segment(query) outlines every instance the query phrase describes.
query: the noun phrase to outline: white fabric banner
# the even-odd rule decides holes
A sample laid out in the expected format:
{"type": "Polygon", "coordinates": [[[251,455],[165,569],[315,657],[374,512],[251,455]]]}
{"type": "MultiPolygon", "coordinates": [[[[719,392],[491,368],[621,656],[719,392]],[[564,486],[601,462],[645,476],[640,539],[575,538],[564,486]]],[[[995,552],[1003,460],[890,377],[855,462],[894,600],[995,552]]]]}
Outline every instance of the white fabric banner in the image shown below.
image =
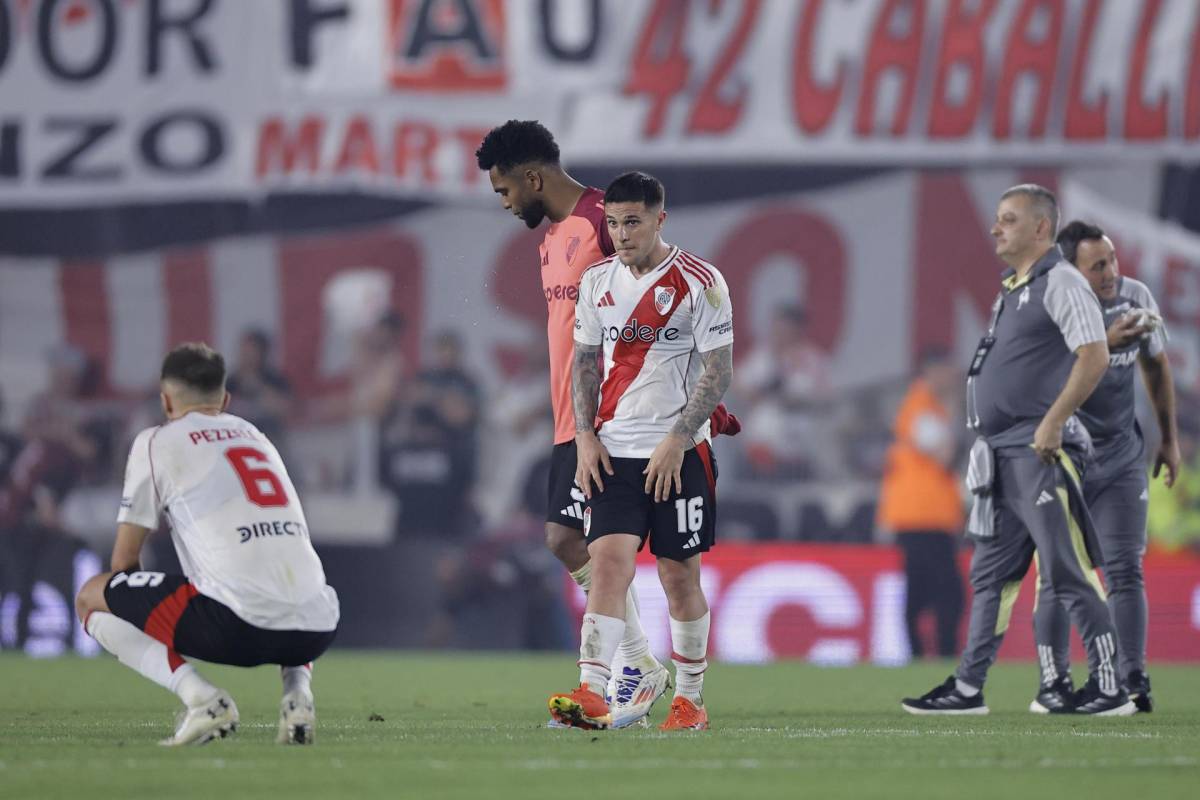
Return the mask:
{"type": "MultiPolygon", "coordinates": [[[[405,316],[407,353],[415,365],[423,343],[442,328],[462,335],[471,365],[490,385],[503,380],[514,358],[544,347],[546,310],[537,262],[537,244],[545,231],[525,229],[497,206],[484,209],[445,207],[416,213],[389,225],[314,235],[229,238],[192,247],[113,257],[103,261],[0,258],[0,383],[14,412],[43,384],[43,355],[56,343],[71,342],[97,359],[110,389],[123,394],[151,389],[163,353],[177,341],[204,338],[232,356],[242,331],[261,327],[276,340],[275,358],[301,395],[321,395],[345,377],[353,331],[391,307],[405,316]]],[[[1009,170],[969,172],[899,172],[846,185],[798,194],[670,210],[664,237],[715,263],[727,278],[735,306],[736,353],[741,360],[754,351],[777,307],[796,304],[806,308],[811,336],[830,356],[834,388],[859,386],[906,375],[926,345],[951,346],[966,365],[985,323],[1001,271],[988,232],[999,192],[1028,176],[1009,170]]],[[[1195,387],[1200,306],[1200,238],[1108,201],[1070,180],[1063,182],[1064,220],[1077,216],[1098,220],[1114,233],[1123,270],[1147,282],[1160,302],[1178,355],[1181,385],[1195,387]]]]}
{"type": "Polygon", "coordinates": [[[974,4],[953,0],[831,2],[827,0],[294,0],[290,2],[218,2],[214,0],[0,0],[0,207],[95,205],[149,198],[250,198],[278,191],[358,190],[425,197],[487,194],[487,183],[475,168],[473,152],[485,130],[509,118],[539,118],[553,129],[571,163],[720,162],[943,164],[1092,162],[1113,159],[1196,159],[1200,152],[1200,5],[1190,0],[1136,3],[1113,0],[993,0],[974,4]]]}

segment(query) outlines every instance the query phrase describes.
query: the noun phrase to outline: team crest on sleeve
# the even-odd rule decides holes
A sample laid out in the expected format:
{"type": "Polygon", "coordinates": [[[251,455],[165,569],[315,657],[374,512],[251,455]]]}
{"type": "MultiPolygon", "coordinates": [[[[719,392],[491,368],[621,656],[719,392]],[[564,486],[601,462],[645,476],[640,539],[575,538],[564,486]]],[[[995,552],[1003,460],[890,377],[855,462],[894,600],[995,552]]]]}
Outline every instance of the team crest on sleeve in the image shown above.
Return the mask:
{"type": "Polygon", "coordinates": [[[579,236],[574,236],[570,238],[566,251],[566,259],[569,264],[573,264],[576,255],[581,244],[581,240],[579,236]]]}
{"type": "Polygon", "coordinates": [[[660,286],[655,288],[654,301],[656,309],[660,315],[665,315],[670,309],[675,296],[676,288],[669,286],[660,286]]]}
{"type": "Polygon", "coordinates": [[[709,304],[715,309],[720,309],[723,301],[723,295],[720,289],[715,285],[705,289],[705,297],[709,304]]]}

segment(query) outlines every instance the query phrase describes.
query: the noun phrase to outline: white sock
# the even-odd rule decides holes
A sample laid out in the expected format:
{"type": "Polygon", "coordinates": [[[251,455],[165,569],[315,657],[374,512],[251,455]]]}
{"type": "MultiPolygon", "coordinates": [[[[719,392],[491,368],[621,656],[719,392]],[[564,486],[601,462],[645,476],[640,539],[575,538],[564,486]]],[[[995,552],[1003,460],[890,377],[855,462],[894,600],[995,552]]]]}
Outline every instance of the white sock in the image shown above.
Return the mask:
{"type": "Polygon", "coordinates": [[[585,593],[590,591],[591,583],[591,564],[589,560],[582,567],[569,573],[572,579],[583,589],[585,593]]]}
{"type": "Polygon", "coordinates": [[[603,696],[611,675],[611,666],[626,623],[621,619],[588,612],[584,615],[581,630],[581,640],[579,665],[580,669],[580,684],[587,684],[591,690],[603,696]]]}
{"type": "Polygon", "coordinates": [[[638,598],[634,587],[631,583],[626,595],[626,612],[624,633],[617,650],[617,660],[624,664],[635,664],[650,654],[649,643],[640,622],[638,598]]]}
{"type": "Polygon", "coordinates": [[[980,688],[966,683],[960,679],[956,679],[956,690],[961,694],[967,697],[973,697],[980,693],[980,688]]]}
{"type": "Polygon", "coordinates": [[[174,652],[130,623],[110,613],[96,611],[87,616],[87,632],[102,646],[126,665],[145,677],[174,693],[189,707],[198,705],[212,698],[219,690],[209,683],[187,662],[174,652]]]}
{"type": "Polygon", "coordinates": [[[701,618],[691,621],[682,621],[671,618],[670,623],[672,646],[672,659],[676,669],[675,696],[682,696],[700,705],[704,673],[707,668],[706,654],[710,625],[710,613],[706,612],[701,618]]]}
{"type": "Polygon", "coordinates": [[[283,686],[284,695],[297,691],[311,697],[312,663],[296,667],[281,666],[281,675],[283,686]]]}

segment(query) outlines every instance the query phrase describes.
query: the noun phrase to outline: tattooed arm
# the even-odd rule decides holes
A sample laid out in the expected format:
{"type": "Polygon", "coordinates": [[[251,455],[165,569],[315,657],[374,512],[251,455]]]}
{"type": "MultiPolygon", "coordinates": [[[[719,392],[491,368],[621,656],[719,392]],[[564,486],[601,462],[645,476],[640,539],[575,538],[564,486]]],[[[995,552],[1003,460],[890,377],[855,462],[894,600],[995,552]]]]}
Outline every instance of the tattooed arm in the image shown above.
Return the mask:
{"type": "Polygon", "coordinates": [[[692,446],[695,434],[715,410],[732,381],[732,344],[701,354],[704,370],[690,398],[671,431],[655,449],[644,472],[646,476],[645,491],[653,494],[656,502],[667,501],[673,489],[677,492],[682,491],[681,467],[686,449],[692,446]]]}
{"type": "Polygon", "coordinates": [[[576,428],[576,432],[594,432],[600,385],[599,352],[601,347],[582,344],[577,342],[574,347],[574,357],[572,369],[572,397],[576,428]]]}
{"type": "Polygon", "coordinates": [[[701,355],[704,370],[687,404],[672,429],[672,433],[686,438],[690,441],[705,421],[709,419],[731,384],[733,371],[732,362],[732,344],[706,352],[701,355]]]}
{"type": "Polygon", "coordinates": [[[608,453],[595,433],[595,424],[600,388],[599,345],[588,345],[575,342],[572,372],[572,397],[576,428],[577,464],[575,479],[587,499],[591,498],[593,480],[598,492],[604,489],[601,468],[609,475],[614,474],[608,453]]]}

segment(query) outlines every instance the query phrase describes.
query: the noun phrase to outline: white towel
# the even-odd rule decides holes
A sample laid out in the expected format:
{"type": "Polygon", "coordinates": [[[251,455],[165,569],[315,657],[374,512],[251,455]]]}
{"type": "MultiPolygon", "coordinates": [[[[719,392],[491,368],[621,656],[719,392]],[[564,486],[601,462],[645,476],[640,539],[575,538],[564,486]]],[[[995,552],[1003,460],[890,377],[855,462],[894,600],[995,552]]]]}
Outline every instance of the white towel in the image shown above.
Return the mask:
{"type": "Polygon", "coordinates": [[[978,437],[971,448],[966,480],[966,486],[974,498],[967,526],[967,535],[982,539],[995,536],[994,523],[994,509],[992,491],[994,479],[994,458],[992,450],[985,437],[978,437]]]}

